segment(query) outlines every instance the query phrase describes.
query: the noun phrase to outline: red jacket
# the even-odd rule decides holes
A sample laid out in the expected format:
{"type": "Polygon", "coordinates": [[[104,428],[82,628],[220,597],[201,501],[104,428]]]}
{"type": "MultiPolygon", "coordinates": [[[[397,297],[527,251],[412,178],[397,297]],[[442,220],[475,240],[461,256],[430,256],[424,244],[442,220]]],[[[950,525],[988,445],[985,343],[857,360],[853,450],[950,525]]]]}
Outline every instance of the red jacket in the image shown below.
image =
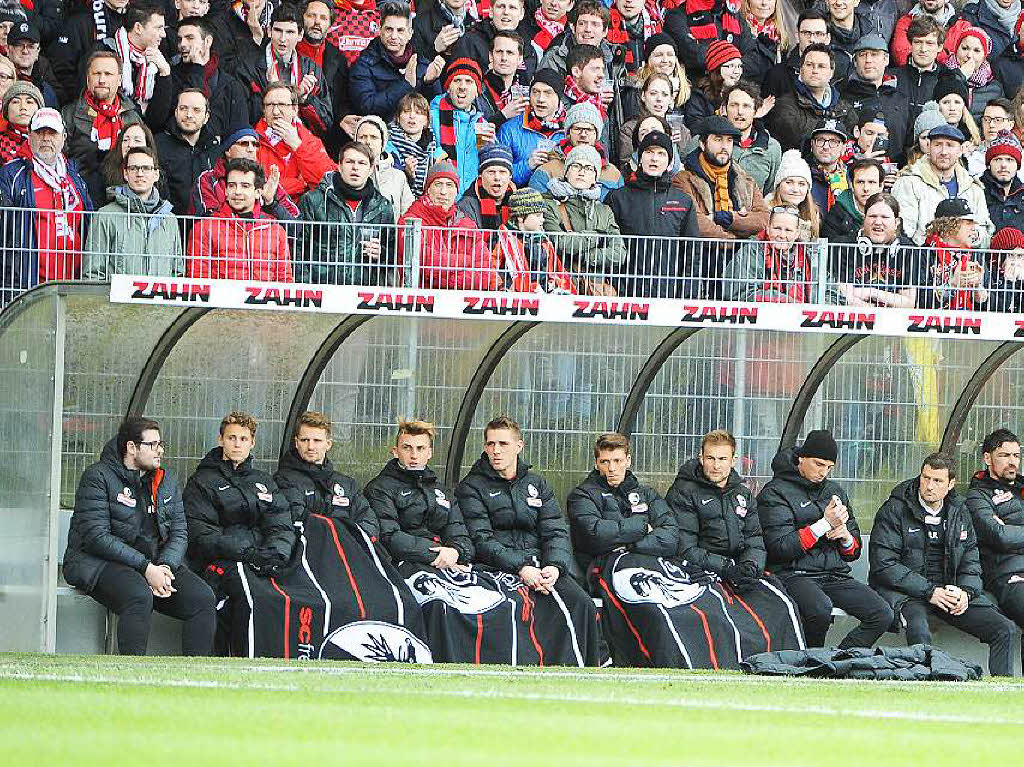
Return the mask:
{"type": "Polygon", "coordinates": [[[294,282],[287,239],[283,227],[256,207],[252,218],[239,218],[226,203],[213,218],[206,218],[197,222],[191,233],[188,246],[186,272],[188,277],[277,282],[294,282]]]}
{"type": "MultiPolygon", "coordinates": [[[[421,219],[423,223],[420,263],[420,287],[459,290],[501,290],[501,282],[491,255],[487,248],[484,234],[477,228],[474,222],[454,206],[447,211],[431,204],[425,194],[415,201],[399,221],[400,226],[411,219],[421,219]]],[[[399,237],[399,263],[404,263],[404,237],[399,237]]]]}
{"type": "Polygon", "coordinates": [[[297,126],[300,144],[293,152],[282,140],[273,146],[268,139],[268,127],[265,119],[261,119],[255,127],[260,136],[259,163],[268,173],[271,166],[278,166],[281,174],[280,185],[289,196],[296,200],[319,183],[326,173],[337,170],[337,164],[330,159],[321,141],[299,122],[297,126]]]}

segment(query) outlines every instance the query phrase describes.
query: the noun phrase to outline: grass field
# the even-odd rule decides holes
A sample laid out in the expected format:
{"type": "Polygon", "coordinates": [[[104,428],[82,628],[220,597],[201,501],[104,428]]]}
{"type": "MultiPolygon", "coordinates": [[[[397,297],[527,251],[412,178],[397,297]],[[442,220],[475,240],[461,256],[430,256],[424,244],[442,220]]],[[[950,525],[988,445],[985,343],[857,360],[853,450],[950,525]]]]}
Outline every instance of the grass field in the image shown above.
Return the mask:
{"type": "Polygon", "coordinates": [[[1001,681],[964,684],[825,682],[755,678],[740,675],[622,670],[574,670],[389,666],[237,660],[136,659],[84,656],[0,655],[0,765],[35,767],[54,765],[175,765],[426,765],[530,765],[638,765],[826,767],[832,765],[927,767],[1019,764],[1024,754],[1024,684],[1001,681]]]}

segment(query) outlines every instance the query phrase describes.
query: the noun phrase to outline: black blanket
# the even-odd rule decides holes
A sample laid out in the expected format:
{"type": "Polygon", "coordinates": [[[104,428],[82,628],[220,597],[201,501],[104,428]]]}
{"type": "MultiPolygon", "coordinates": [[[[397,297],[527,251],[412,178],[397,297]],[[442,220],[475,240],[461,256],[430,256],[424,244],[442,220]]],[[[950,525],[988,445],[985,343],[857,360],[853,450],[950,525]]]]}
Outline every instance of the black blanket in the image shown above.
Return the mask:
{"type": "Polygon", "coordinates": [[[913,681],[965,681],[981,679],[982,667],[959,659],[929,645],[918,644],[907,647],[850,648],[844,650],[821,648],[798,651],[786,651],[758,654],[745,659],[741,666],[745,673],[763,675],[913,681]]]}

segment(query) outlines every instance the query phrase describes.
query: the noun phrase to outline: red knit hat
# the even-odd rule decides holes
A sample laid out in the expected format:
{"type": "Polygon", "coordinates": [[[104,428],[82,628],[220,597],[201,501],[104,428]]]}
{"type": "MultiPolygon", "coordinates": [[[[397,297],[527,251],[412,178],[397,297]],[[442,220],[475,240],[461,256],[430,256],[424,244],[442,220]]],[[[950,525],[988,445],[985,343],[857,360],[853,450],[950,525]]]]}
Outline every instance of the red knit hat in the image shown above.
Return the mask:
{"type": "Polygon", "coordinates": [[[461,57],[455,59],[449,63],[445,71],[444,80],[444,87],[446,91],[449,87],[451,82],[456,76],[463,75],[471,77],[474,81],[477,87],[478,93],[482,91],[482,85],[483,75],[479,64],[474,60],[467,57],[461,57]]]}
{"type": "Polygon", "coordinates": [[[719,68],[726,63],[734,59],[741,59],[742,55],[738,48],[731,43],[721,40],[715,40],[708,47],[705,56],[705,63],[707,71],[711,71],[719,68]]]}
{"type": "Polygon", "coordinates": [[[991,250],[1008,251],[1020,248],[1024,248],[1024,233],[1015,228],[1010,227],[1006,227],[999,230],[993,237],[990,244],[991,250]]]}
{"type": "Polygon", "coordinates": [[[1022,164],[1022,147],[1020,143],[1012,133],[1006,130],[1001,130],[995,138],[991,140],[985,155],[986,166],[995,157],[1005,155],[1015,159],[1019,170],[1022,164]]]}
{"type": "MultiPolygon", "coordinates": [[[[983,48],[986,58],[990,57],[992,50],[992,41],[988,33],[983,29],[977,26],[968,26],[962,30],[956,38],[956,42],[951,50],[954,55],[956,51],[966,37],[974,37],[978,39],[983,48]]],[[[954,31],[956,24],[950,31],[954,31]]]]}
{"type": "Polygon", "coordinates": [[[424,190],[428,189],[434,181],[442,178],[446,178],[454,182],[458,188],[460,184],[460,180],[458,172],[454,163],[447,159],[441,159],[431,166],[425,179],[424,190]]]}

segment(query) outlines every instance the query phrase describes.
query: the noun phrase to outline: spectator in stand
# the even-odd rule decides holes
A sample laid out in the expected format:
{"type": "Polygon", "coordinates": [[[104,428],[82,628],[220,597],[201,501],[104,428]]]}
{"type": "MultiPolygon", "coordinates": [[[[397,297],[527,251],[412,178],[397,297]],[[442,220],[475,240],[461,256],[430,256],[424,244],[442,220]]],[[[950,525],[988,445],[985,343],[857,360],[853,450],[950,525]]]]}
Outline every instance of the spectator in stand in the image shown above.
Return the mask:
{"type": "Polygon", "coordinates": [[[780,303],[812,303],[814,299],[814,284],[810,260],[803,244],[799,244],[800,212],[794,207],[775,207],[770,211],[768,227],[757,235],[754,241],[743,243],[726,265],[722,275],[722,296],[725,300],[780,303]]]}
{"type": "MultiPolygon", "coordinates": [[[[670,136],[674,141],[670,170],[673,176],[682,169],[682,157],[697,147],[697,139],[692,138],[684,151],[680,153],[675,139],[681,135],[690,132],[683,126],[682,128],[671,126],[665,118],[651,115],[638,120],[634,125],[630,138],[630,145],[637,148],[647,134],[654,131],[663,132],[670,136]]],[[[636,172],[639,166],[639,156],[637,151],[633,151],[622,167],[622,176],[627,177],[636,172]]]]}
{"type": "MultiPolygon", "coordinates": [[[[906,32],[909,42],[909,54],[905,56],[905,61],[895,71],[898,91],[909,104],[909,120],[916,120],[925,104],[932,99],[940,68],[937,60],[944,34],[944,28],[931,17],[927,15],[921,15],[910,22],[906,32]]],[[[908,148],[911,142],[908,135],[908,148]]]]}
{"type": "Polygon", "coordinates": [[[833,119],[845,123],[852,121],[851,106],[841,99],[838,90],[831,84],[835,70],[835,56],[828,46],[815,43],[804,48],[798,77],[793,91],[780,95],[774,107],[768,115],[766,121],[768,130],[779,142],[783,149],[802,149],[805,139],[818,124],[827,119],[833,119]]]}
{"type": "Polygon", "coordinates": [[[917,304],[918,288],[928,276],[922,250],[918,248],[902,233],[900,206],[894,196],[879,192],[868,199],[865,209],[865,221],[860,231],[844,240],[854,244],[834,248],[829,269],[831,278],[837,283],[838,292],[849,306],[887,306],[911,308],[917,304]]]}
{"type": "Polygon", "coordinates": [[[205,18],[187,17],[179,23],[177,31],[178,61],[171,67],[176,94],[188,88],[199,88],[207,98],[209,114],[208,130],[212,136],[225,137],[232,127],[249,122],[249,98],[241,81],[223,67],[219,56],[214,49],[215,39],[212,23],[205,18]]]}
{"type": "Polygon", "coordinates": [[[249,159],[232,159],[226,163],[226,202],[213,218],[206,218],[198,222],[191,232],[188,248],[187,275],[192,278],[256,280],[274,282],[294,282],[287,237],[282,226],[260,209],[259,198],[266,179],[262,167],[249,159]]]}
{"type": "MultiPolygon", "coordinates": [[[[216,216],[226,203],[226,164],[232,160],[243,158],[257,163],[260,149],[260,136],[255,130],[246,126],[232,131],[221,142],[222,156],[217,159],[212,168],[200,174],[192,190],[189,205],[189,215],[202,216],[216,216]]],[[[271,165],[260,193],[260,208],[262,213],[281,221],[293,220],[299,217],[298,207],[280,184],[281,174],[279,166],[271,165]]]]}
{"type": "MultiPolygon", "coordinates": [[[[826,0],[825,5],[828,15],[829,30],[832,44],[836,50],[837,58],[844,57],[850,61],[851,65],[855,46],[860,39],[873,32],[880,32],[877,20],[866,19],[856,12],[861,0],[826,0]]],[[[891,36],[883,34],[886,40],[891,36]]]]}
{"type": "MultiPolygon", "coordinates": [[[[476,228],[491,232],[508,223],[511,210],[510,199],[517,189],[512,182],[512,154],[508,148],[499,144],[493,143],[484,147],[480,152],[479,176],[470,188],[463,195],[457,207],[474,222],[476,228]]],[[[488,242],[491,245],[491,235],[487,234],[488,242]]]]}
{"type": "Polygon", "coordinates": [[[578,104],[586,103],[593,106],[601,115],[603,127],[599,140],[609,154],[609,159],[616,157],[617,133],[621,120],[614,120],[614,110],[609,110],[611,91],[614,85],[606,81],[604,65],[600,49],[590,45],[580,44],[571,49],[567,62],[567,73],[562,94],[562,103],[568,109],[578,104]]]}
{"type": "Polygon", "coordinates": [[[173,91],[170,65],[160,50],[160,46],[165,38],[164,10],[162,6],[143,0],[129,5],[124,18],[124,26],[102,41],[100,50],[107,49],[115,53],[120,63],[120,90],[121,96],[132,101],[151,129],[160,130],[171,116],[173,91]]]}
{"type": "Polygon", "coordinates": [[[919,306],[933,308],[971,311],[985,309],[988,301],[988,277],[986,268],[972,253],[972,243],[978,239],[975,229],[977,223],[975,215],[966,201],[958,197],[939,202],[933,219],[927,226],[925,243],[931,255],[929,282],[931,287],[923,292],[918,301],[919,306]]]}
{"type": "Polygon", "coordinates": [[[713,41],[707,48],[705,63],[706,75],[697,81],[689,99],[682,110],[688,127],[692,130],[706,117],[720,112],[725,90],[737,84],[743,76],[743,63],[739,49],[730,43],[722,41],[713,41]]]}
{"type": "Polygon", "coordinates": [[[349,81],[352,105],[358,114],[375,114],[387,119],[395,112],[400,99],[417,90],[429,99],[440,94],[440,81],[445,59],[437,54],[427,58],[418,56],[412,45],[412,25],[408,4],[388,2],[380,6],[381,20],[379,33],[358,56],[352,66],[349,81]]]}
{"type": "Polygon", "coordinates": [[[183,276],[185,268],[179,225],[169,202],[161,197],[155,185],[161,173],[156,153],[150,148],[137,147],[128,150],[123,163],[123,185],[112,190],[112,202],[98,210],[91,223],[86,241],[82,273],[85,279],[108,280],[112,274],[163,276],[183,276]]]}
{"type": "Polygon", "coordinates": [[[188,209],[191,191],[200,175],[211,168],[219,152],[219,138],[208,129],[209,113],[209,104],[202,91],[193,87],[180,92],[177,97],[173,122],[167,131],[155,137],[162,174],[167,181],[168,197],[176,215],[185,215],[188,209]]]}
{"type": "Polygon", "coordinates": [[[576,294],[573,283],[544,228],[545,205],[541,194],[531,187],[511,193],[509,203],[510,214],[507,223],[500,225],[494,247],[494,262],[504,278],[504,289],[520,293],[539,293],[576,294]]]}
{"type": "Polygon", "coordinates": [[[781,146],[760,123],[758,116],[762,114],[765,103],[756,84],[744,79],[724,92],[722,112],[740,133],[734,144],[733,161],[751,176],[765,194],[774,187],[782,155],[781,146]]]}
{"type": "Polygon", "coordinates": [[[915,121],[913,130],[914,142],[907,152],[906,163],[905,167],[912,165],[927,154],[928,134],[933,128],[947,124],[945,118],[940,111],[937,102],[931,100],[925,104],[924,108],[915,121]]]}
{"type": "Polygon", "coordinates": [[[604,158],[603,147],[598,140],[603,127],[601,115],[597,108],[588,103],[580,103],[566,111],[565,121],[566,131],[566,138],[560,141],[551,151],[552,159],[537,167],[530,177],[529,185],[542,193],[547,190],[548,180],[553,177],[560,178],[564,176],[566,155],[572,148],[583,144],[594,146],[602,156],[603,166],[598,181],[601,191],[601,200],[605,198],[610,191],[623,186],[623,178],[618,169],[604,158]]]}
{"type": "Polygon", "coordinates": [[[993,261],[991,274],[989,310],[1014,313],[1024,313],[1024,234],[1019,229],[1005,228],[996,232],[990,246],[993,251],[1001,251],[997,261],[993,261]]]}
{"type": "Polygon", "coordinates": [[[968,24],[984,30],[991,42],[991,50],[986,54],[994,58],[1002,54],[1005,49],[1013,44],[1018,32],[1017,25],[1021,12],[1021,0],[979,0],[963,6],[956,24],[968,24]]]}
{"type": "Polygon", "coordinates": [[[782,156],[779,168],[775,178],[775,187],[765,199],[765,204],[769,209],[775,207],[792,207],[799,211],[798,242],[809,242],[818,238],[821,225],[821,214],[812,194],[812,176],[810,167],[797,150],[788,150],[782,156]]]}
{"type": "Polygon", "coordinates": [[[316,186],[326,173],[335,168],[321,141],[306,128],[299,117],[299,94],[293,86],[280,83],[271,83],[263,95],[263,116],[254,127],[260,138],[259,162],[269,174],[275,166],[280,173],[280,183],[286,193],[294,199],[316,186]]]}
{"type": "Polygon", "coordinates": [[[81,251],[87,228],[86,213],[94,209],[89,192],[72,159],[66,160],[62,153],[66,137],[64,124],[57,110],[44,108],[36,111],[31,120],[29,138],[31,157],[14,159],[0,169],[0,208],[18,208],[21,212],[9,211],[3,214],[3,231],[7,233],[2,246],[3,260],[2,284],[20,292],[44,281],[76,278],[80,275],[81,251]]]}
{"type": "Polygon", "coordinates": [[[495,128],[477,107],[477,101],[482,88],[482,73],[479,65],[470,59],[459,58],[452,61],[445,70],[444,81],[445,93],[434,98],[431,104],[431,128],[441,150],[457,167],[460,178],[460,188],[465,190],[472,184],[478,174],[479,152],[480,147],[495,140],[495,128]]]}
{"type": "Polygon", "coordinates": [[[988,164],[987,153],[989,148],[1001,132],[1008,132],[1013,126],[1013,107],[1011,102],[1006,99],[1000,98],[991,100],[986,106],[981,119],[981,135],[982,141],[974,151],[963,155],[970,175],[977,177],[983,174],[988,164]]]}
{"type": "Polygon", "coordinates": [[[40,55],[41,48],[39,31],[31,22],[21,22],[14,25],[8,34],[7,43],[7,54],[17,70],[19,80],[29,82],[36,86],[43,95],[46,107],[59,108],[56,78],[48,61],[40,55]]]}
{"type": "Polygon", "coordinates": [[[573,5],[573,0],[539,0],[539,2],[528,4],[524,20],[520,25],[519,30],[527,44],[533,47],[540,60],[554,40],[563,33],[568,22],[568,17],[567,13],[573,5]]]}
{"type": "Polygon", "coordinates": [[[1022,83],[1024,83],[1024,12],[1016,21],[1013,39],[1000,55],[992,57],[991,63],[996,77],[1001,84],[1007,97],[1011,97],[1018,93],[1022,83]]]}
{"type": "Polygon", "coordinates": [[[886,73],[889,61],[886,39],[878,34],[868,34],[854,45],[854,69],[847,81],[841,85],[841,95],[861,117],[866,113],[883,114],[890,144],[889,156],[898,162],[903,156],[910,120],[909,106],[904,95],[899,92],[896,77],[886,73]]]}
{"type": "Polygon", "coordinates": [[[809,143],[810,153],[809,163],[812,171],[812,183],[811,192],[820,211],[827,215],[835,203],[836,197],[849,188],[849,178],[846,164],[842,160],[848,138],[843,124],[834,119],[826,119],[811,131],[809,143]]]}
{"type": "Polygon", "coordinates": [[[498,32],[492,39],[488,55],[489,67],[483,77],[483,89],[481,98],[488,121],[500,127],[506,120],[520,118],[529,102],[529,80],[521,65],[523,58],[523,39],[515,32],[498,32]]]}
{"type": "Polygon", "coordinates": [[[544,229],[553,234],[552,239],[558,256],[576,277],[577,289],[580,294],[614,296],[616,276],[626,259],[626,249],[612,209],[600,200],[598,177],[601,167],[601,158],[596,149],[587,145],[581,145],[569,151],[564,178],[550,178],[545,198],[544,229]]]}
{"type": "Polygon", "coordinates": [[[225,9],[215,16],[217,49],[222,65],[229,71],[237,74],[238,67],[251,56],[263,51],[269,38],[271,18],[275,7],[271,0],[233,0],[225,9]]]}
{"type": "Polygon", "coordinates": [[[895,174],[898,166],[890,161],[890,154],[893,144],[887,124],[888,117],[884,111],[873,111],[866,109],[859,112],[856,123],[853,128],[853,138],[847,141],[843,159],[848,166],[861,159],[874,159],[881,163],[888,172],[885,178],[886,186],[890,188],[895,179],[895,174]]]}
{"type": "Polygon", "coordinates": [[[113,36],[123,25],[130,0],[104,0],[99,8],[92,5],[84,6],[72,13],[70,7],[65,8],[66,20],[61,29],[61,34],[54,39],[46,51],[58,83],[63,86],[63,93],[57,93],[63,107],[74,101],[81,88],[85,73],[91,61],[91,54],[100,40],[113,36]]]}
{"type": "Polygon", "coordinates": [[[614,52],[606,39],[610,20],[610,11],[600,0],[578,0],[568,14],[568,23],[563,32],[549,45],[538,67],[553,69],[563,76],[570,74],[568,59],[570,52],[579,45],[598,47],[606,65],[606,75],[612,82],[622,82],[613,75],[624,75],[624,61],[615,62],[614,52]]]}
{"type": "Polygon", "coordinates": [[[333,0],[334,8],[334,24],[330,28],[327,35],[327,42],[337,48],[345,57],[350,68],[362,52],[375,38],[377,32],[383,25],[383,15],[378,12],[387,3],[377,4],[376,0],[333,0]]]}
{"type": "Polygon", "coordinates": [[[792,12],[784,0],[744,0],[742,7],[743,17],[750,29],[753,40],[753,44],[746,57],[745,65],[747,78],[756,83],[762,83],[768,72],[774,67],[782,62],[784,53],[788,50],[794,25],[792,18],[787,18],[787,14],[792,12]]]}
{"type": "Polygon", "coordinates": [[[16,66],[6,56],[0,55],[0,99],[12,85],[19,80],[16,66]]]}
{"type": "MultiPolygon", "coordinates": [[[[491,53],[496,34],[500,32],[517,33],[525,16],[525,0],[494,0],[490,5],[490,17],[475,22],[458,41],[455,46],[454,56],[469,58],[481,64],[487,60],[491,53]]],[[[520,37],[522,60],[520,69],[521,75],[525,82],[529,82],[537,68],[539,57],[534,47],[520,37]]]]}
{"type": "Polygon", "coordinates": [[[678,54],[688,73],[695,77],[701,73],[706,61],[708,48],[714,41],[722,41],[733,44],[744,56],[755,47],[753,38],[742,13],[740,0],[684,0],[665,14],[664,29],[675,41],[678,54]]]}
{"type": "MultiPolygon", "coordinates": [[[[137,147],[145,147],[157,152],[155,137],[145,124],[140,122],[125,126],[104,159],[100,168],[102,180],[105,186],[103,198],[93,199],[94,206],[104,205],[114,199],[108,194],[111,190],[124,184],[124,159],[129,149],[137,147]]],[[[167,200],[167,188],[162,173],[158,178],[156,187],[162,197],[167,200]]]]}
{"type": "Polygon", "coordinates": [[[985,154],[987,166],[980,179],[985,189],[986,203],[993,227],[997,231],[1006,228],[1011,228],[1021,230],[1024,226],[1024,184],[1019,177],[1022,161],[1022,146],[1013,134],[1006,130],[1001,130],[994,140],[990,142],[985,154]]]}
{"type": "Polygon", "coordinates": [[[372,167],[372,178],[375,188],[391,203],[394,214],[394,224],[401,217],[413,202],[414,197],[404,171],[395,166],[395,159],[387,148],[390,144],[389,132],[383,120],[375,115],[369,115],[360,120],[356,128],[356,141],[366,146],[374,156],[372,167]]]}
{"type": "MultiPolygon", "coordinates": [[[[618,143],[618,164],[621,169],[625,169],[633,156],[638,142],[634,143],[632,136],[638,124],[650,117],[656,117],[667,122],[668,111],[672,108],[673,96],[672,82],[668,76],[653,72],[642,85],[639,116],[623,124],[619,130],[618,143]]],[[[672,137],[675,148],[675,155],[683,157],[686,153],[686,148],[691,139],[690,132],[678,117],[673,116],[675,130],[668,131],[672,137]]]]}
{"type": "Polygon", "coordinates": [[[969,95],[966,102],[976,121],[981,118],[985,105],[994,98],[1002,98],[1004,94],[1001,84],[995,77],[988,59],[992,54],[992,42],[987,33],[978,27],[962,26],[959,21],[947,34],[943,53],[939,54],[938,60],[941,65],[952,71],[959,72],[966,81],[969,95]]]}
{"type": "Polygon", "coordinates": [[[916,244],[924,244],[927,225],[934,216],[937,205],[944,199],[963,198],[977,215],[978,242],[974,246],[982,248],[986,247],[992,235],[992,223],[988,214],[984,188],[979,180],[972,178],[959,161],[964,135],[952,125],[942,125],[928,132],[928,153],[899,175],[891,193],[901,203],[903,231],[916,244]]]}
{"type": "Polygon", "coordinates": [[[298,9],[291,5],[282,5],[275,10],[271,21],[268,45],[257,52],[252,52],[238,63],[237,74],[250,93],[250,121],[254,123],[265,116],[262,109],[264,99],[271,84],[281,82],[294,87],[298,94],[299,114],[306,128],[322,139],[333,125],[333,111],[330,89],[322,71],[312,58],[303,57],[295,51],[302,34],[302,20],[298,9]]]}
{"type": "Polygon", "coordinates": [[[438,55],[444,56],[446,62],[450,62],[456,58],[455,47],[468,28],[478,18],[468,0],[437,0],[417,9],[413,23],[413,33],[412,44],[419,58],[426,61],[431,60],[438,55]]]}
{"type": "Polygon", "coordinates": [[[919,0],[897,21],[891,43],[891,49],[894,63],[900,68],[909,64],[914,50],[914,37],[910,33],[910,27],[915,21],[932,22],[939,32],[936,36],[935,43],[936,55],[944,35],[944,31],[957,14],[957,10],[952,0],[919,0]]]}
{"type": "Polygon", "coordinates": [[[529,183],[532,172],[552,159],[555,146],[567,137],[562,127],[565,116],[565,109],[561,104],[559,95],[564,83],[563,79],[551,69],[540,69],[535,74],[529,92],[529,101],[521,117],[511,118],[503,122],[497,133],[497,142],[510,148],[513,156],[513,181],[519,187],[529,183]]]}
{"type": "Polygon", "coordinates": [[[321,71],[331,102],[334,125],[351,111],[349,95],[349,66],[347,60],[338,47],[328,42],[327,37],[331,24],[333,5],[331,0],[305,0],[301,7],[302,30],[303,36],[296,46],[296,52],[300,57],[311,60],[321,71]]]}
{"type": "Polygon", "coordinates": [[[396,220],[392,204],[375,186],[371,176],[377,157],[368,147],[359,143],[348,143],[341,152],[337,171],[326,174],[317,187],[304,195],[299,203],[302,219],[316,224],[297,228],[300,258],[295,260],[295,274],[297,282],[322,284],[388,285],[395,272],[395,234],[393,226],[396,220]]]}
{"type": "MultiPolygon", "coordinates": [[[[441,160],[433,165],[427,176],[424,195],[416,200],[399,222],[403,224],[412,219],[419,219],[423,222],[422,249],[420,260],[419,287],[426,288],[466,290],[500,290],[500,281],[484,238],[475,225],[456,205],[459,195],[460,176],[454,165],[448,160],[441,160]]],[[[403,263],[410,259],[404,252],[405,237],[399,236],[399,250],[403,263]]]]}
{"type": "Polygon", "coordinates": [[[696,255],[691,244],[679,241],[681,237],[698,239],[701,235],[693,199],[673,184],[670,169],[672,142],[667,134],[655,131],[646,135],[639,145],[639,168],[624,186],[608,194],[607,203],[612,210],[621,233],[628,236],[626,269],[618,282],[617,292],[626,296],[647,296],[669,298],[687,298],[696,296],[700,286],[696,255]]]}
{"type": "Polygon", "coordinates": [[[414,92],[409,92],[399,100],[396,110],[396,118],[388,127],[389,143],[387,148],[395,157],[397,166],[404,170],[414,197],[422,196],[424,183],[430,166],[440,153],[429,126],[429,104],[423,96],[414,92]]]}
{"type": "Polygon", "coordinates": [[[970,142],[970,146],[964,148],[969,155],[981,142],[981,137],[974,118],[968,107],[970,98],[969,87],[960,73],[946,70],[941,73],[937,80],[932,98],[938,103],[940,113],[945,117],[947,124],[956,128],[965,137],[965,141],[970,142]]]}
{"type": "Polygon", "coordinates": [[[44,106],[44,100],[42,94],[31,82],[14,82],[2,95],[2,107],[3,129],[0,133],[0,166],[18,157],[26,157],[30,156],[29,141],[29,128],[32,117],[36,111],[44,106]]]}
{"type": "Polygon", "coordinates": [[[832,45],[827,13],[817,7],[811,7],[800,12],[797,22],[797,44],[790,49],[781,62],[770,68],[764,78],[762,88],[765,96],[779,96],[794,90],[800,73],[803,54],[807,47],[813,44],[823,45],[832,51],[835,68],[832,80],[833,84],[844,81],[851,70],[851,59],[832,45]]]}
{"type": "Polygon", "coordinates": [[[855,161],[850,167],[850,186],[836,197],[836,203],[830,210],[822,223],[821,236],[831,240],[845,236],[863,227],[866,204],[871,197],[882,191],[884,172],[881,163],[874,159],[864,158],[855,161]]]}
{"type": "Polygon", "coordinates": [[[210,0],[173,0],[173,2],[167,3],[168,9],[165,15],[165,25],[166,37],[160,47],[165,57],[169,60],[173,59],[178,51],[179,36],[178,31],[183,21],[190,18],[205,18],[210,12],[210,0]]]}
{"type": "MultiPolygon", "coordinates": [[[[695,131],[700,137],[698,148],[685,158],[683,169],[673,178],[673,184],[693,200],[702,237],[717,239],[746,239],[755,235],[767,226],[768,212],[758,184],[737,164],[733,163],[733,146],[740,133],[726,118],[716,115],[704,119],[695,131]]],[[[708,264],[713,268],[703,277],[712,279],[720,273],[720,264],[708,264]]]]}
{"type": "MultiPolygon", "coordinates": [[[[652,74],[660,74],[668,77],[672,85],[672,93],[670,111],[679,112],[689,99],[692,91],[688,77],[676,54],[675,44],[672,37],[663,32],[651,36],[645,42],[644,49],[645,61],[637,73],[635,79],[641,89],[652,74]]],[[[624,93],[622,101],[624,120],[628,121],[636,118],[639,113],[639,98],[629,99],[624,93]]],[[[633,89],[635,95],[637,90],[633,89]]]]}
{"type": "Polygon", "coordinates": [[[107,50],[98,50],[90,56],[86,68],[86,85],[81,97],[63,109],[63,118],[67,126],[66,145],[69,157],[75,159],[81,173],[88,183],[91,198],[103,199],[105,190],[100,173],[100,164],[124,126],[142,121],[132,99],[120,96],[121,76],[121,63],[116,54],[107,50]]]}
{"type": "MultiPolygon", "coordinates": [[[[606,40],[613,50],[615,58],[623,61],[625,73],[631,77],[635,77],[643,62],[645,41],[653,36],[662,32],[662,21],[660,8],[655,14],[647,5],[644,0],[613,0],[610,10],[608,30],[606,40]]],[[[620,82],[618,87],[626,87],[626,82],[620,82]]]]}

